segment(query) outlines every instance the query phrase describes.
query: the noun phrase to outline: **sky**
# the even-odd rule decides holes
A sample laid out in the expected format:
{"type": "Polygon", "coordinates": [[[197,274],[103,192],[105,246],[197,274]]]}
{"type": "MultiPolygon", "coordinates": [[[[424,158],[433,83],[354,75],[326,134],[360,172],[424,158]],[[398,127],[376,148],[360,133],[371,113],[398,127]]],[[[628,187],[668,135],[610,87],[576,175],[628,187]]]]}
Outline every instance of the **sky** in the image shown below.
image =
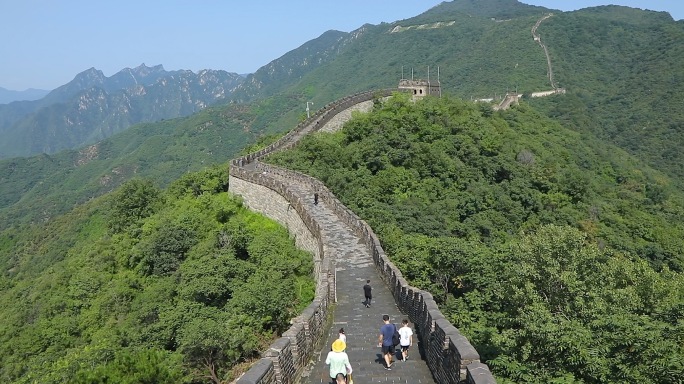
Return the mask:
{"type": "MultiPolygon", "coordinates": [[[[110,76],[127,67],[133,68],[143,63],[149,66],[162,64],[166,70],[185,70],[218,69],[244,74],[249,73],[331,29],[347,32],[354,30],[367,23],[393,22],[415,16],[438,4],[441,0],[213,0],[129,0],[107,1],[79,0],[0,0],[0,87],[12,90],[24,90],[30,88],[51,90],[72,80],[76,74],[93,67],[110,76]]],[[[684,18],[684,0],[520,0],[524,3],[565,11],[600,5],[614,4],[659,11],[668,11],[676,21],[684,18]]]]}

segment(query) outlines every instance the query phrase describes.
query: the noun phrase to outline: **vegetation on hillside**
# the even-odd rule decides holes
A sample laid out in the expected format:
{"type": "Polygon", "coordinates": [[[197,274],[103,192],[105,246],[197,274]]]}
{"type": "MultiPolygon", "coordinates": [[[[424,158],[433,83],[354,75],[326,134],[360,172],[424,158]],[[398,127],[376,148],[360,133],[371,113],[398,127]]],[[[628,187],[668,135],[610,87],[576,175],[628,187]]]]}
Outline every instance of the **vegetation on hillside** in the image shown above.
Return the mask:
{"type": "MultiPolygon", "coordinates": [[[[358,117],[343,133],[308,136],[297,150],[272,158],[318,177],[379,232],[386,250],[412,283],[434,293],[446,315],[468,336],[501,382],[672,383],[684,376],[682,317],[683,234],[682,155],[684,25],[663,14],[618,7],[601,7],[553,15],[538,30],[550,51],[556,81],[569,92],[563,96],[531,99],[510,111],[494,112],[490,108],[446,98],[412,105],[400,96],[369,116],[358,117]],[[649,162],[649,169],[614,144],[649,162]]],[[[402,72],[424,78],[439,65],[443,92],[464,98],[492,96],[514,88],[523,93],[548,89],[546,60],[529,29],[547,11],[511,0],[448,1],[417,17],[391,24],[367,25],[352,33],[330,32],[257,73],[241,95],[257,103],[212,108],[190,117],[139,125],[87,149],[0,161],[0,378],[2,382],[122,382],[130,381],[189,382],[212,372],[197,358],[219,359],[212,374],[225,379],[232,364],[250,357],[284,326],[280,321],[309,301],[308,258],[287,247],[287,237],[270,222],[248,214],[236,202],[217,192],[225,188],[219,170],[181,176],[233,157],[250,142],[263,138],[251,148],[260,148],[303,117],[305,101],[314,101],[314,108],[354,92],[395,86],[402,72]],[[294,273],[268,250],[276,249],[290,260],[302,260],[295,279],[278,279],[273,292],[269,273],[294,273]],[[457,21],[451,27],[389,33],[394,27],[440,22],[457,21]],[[272,293],[274,314],[249,300],[272,293]],[[293,307],[279,307],[294,295],[303,292],[293,307]],[[89,202],[125,183],[118,193],[89,202]],[[241,318],[228,304],[251,314],[241,318]],[[239,332],[226,335],[225,323],[239,332]]]]}
{"type": "Polygon", "coordinates": [[[667,13],[646,12],[625,7],[609,6],[588,9],[583,11],[557,15],[542,23],[539,31],[548,47],[553,60],[555,79],[570,91],[567,97],[539,99],[530,102],[565,125],[583,132],[590,132],[601,139],[627,150],[654,167],[676,178],[680,185],[684,185],[684,159],[681,148],[684,137],[684,110],[680,107],[684,89],[684,68],[681,64],[684,58],[684,22],[674,22],[667,13]]]}
{"type": "Polygon", "coordinates": [[[227,166],[223,165],[182,176],[163,191],[147,180],[135,179],[125,182],[119,189],[48,222],[18,233],[8,230],[0,233],[0,376],[2,383],[175,383],[224,382],[230,379],[236,366],[255,357],[290,325],[288,321],[312,301],[314,292],[312,255],[296,249],[286,230],[273,221],[248,211],[227,193],[227,166]]]}
{"type": "MultiPolygon", "coordinates": [[[[466,98],[493,97],[513,88],[523,93],[550,89],[544,52],[532,38],[530,29],[548,10],[507,0],[445,2],[414,18],[377,25],[366,25],[352,33],[328,33],[275,61],[254,74],[243,86],[256,89],[242,89],[237,93],[257,103],[213,108],[192,117],[136,126],[102,143],[113,148],[95,161],[82,166],[80,152],[72,152],[0,161],[0,226],[19,220],[40,221],[69,209],[74,204],[111,190],[134,175],[152,179],[162,187],[185,172],[229,160],[242,148],[263,134],[282,132],[293,127],[302,116],[307,101],[313,101],[316,109],[342,96],[372,89],[395,87],[404,69],[404,76],[426,78],[428,65],[434,80],[438,65],[444,93],[466,98]],[[416,25],[455,20],[452,26],[434,29],[414,29],[397,33],[389,33],[396,26],[416,25]]],[[[675,177],[680,186],[683,179],[679,147],[684,119],[679,103],[682,98],[684,48],[684,24],[674,22],[667,14],[620,7],[599,7],[573,12],[560,12],[543,22],[538,30],[550,52],[556,80],[569,91],[566,95],[529,100],[532,105],[567,126],[611,142],[649,162],[650,166],[675,177]]]]}
{"type": "Polygon", "coordinates": [[[260,97],[268,96],[270,91],[303,93],[318,106],[340,97],[362,91],[395,87],[403,73],[404,77],[426,78],[429,65],[431,80],[436,79],[438,65],[443,93],[467,99],[500,96],[508,90],[515,90],[526,95],[532,92],[551,90],[544,50],[533,40],[531,29],[537,20],[553,11],[553,16],[542,23],[538,30],[550,54],[556,83],[567,89],[567,95],[533,99],[529,101],[540,111],[581,132],[588,132],[645,160],[651,167],[666,173],[682,186],[684,178],[682,151],[684,117],[681,106],[684,88],[684,23],[674,21],[668,14],[616,6],[595,7],[572,12],[560,12],[528,5],[512,0],[456,0],[443,3],[416,17],[378,25],[367,25],[338,38],[345,43],[323,60],[309,60],[325,50],[298,49],[287,54],[288,63],[309,63],[307,72],[298,71],[301,75],[294,79],[281,75],[289,70],[285,64],[274,74],[270,66],[254,74],[253,82],[246,82],[243,86],[256,88],[248,92],[260,97]],[[415,28],[396,33],[390,33],[396,26],[407,27],[455,21],[441,28],[415,28]]]}
{"type": "Polygon", "coordinates": [[[65,151],[58,154],[0,160],[0,229],[35,222],[42,222],[70,210],[76,205],[115,189],[122,183],[134,177],[150,179],[157,185],[165,187],[185,173],[198,171],[204,167],[222,163],[238,155],[241,149],[262,136],[284,131],[284,127],[292,127],[305,116],[303,107],[304,99],[301,95],[278,95],[247,105],[233,105],[209,108],[197,114],[188,117],[136,125],[119,134],[78,151],[65,151]]]}
{"type": "Polygon", "coordinates": [[[357,116],[338,133],[308,135],[296,149],[271,156],[269,161],[308,173],[323,181],[347,205],[369,223],[379,235],[386,251],[411,283],[434,294],[447,318],[465,333],[502,383],[671,383],[681,379],[684,369],[684,326],[680,320],[684,303],[684,250],[680,239],[684,237],[684,197],[663,175],[642,165],[620,150],[566,129],[524,104],[507,111],[494,112],[489,107],[447,98],[429,98],[414,104],[404,95],[398,95],[369,114],[357,116]]]}

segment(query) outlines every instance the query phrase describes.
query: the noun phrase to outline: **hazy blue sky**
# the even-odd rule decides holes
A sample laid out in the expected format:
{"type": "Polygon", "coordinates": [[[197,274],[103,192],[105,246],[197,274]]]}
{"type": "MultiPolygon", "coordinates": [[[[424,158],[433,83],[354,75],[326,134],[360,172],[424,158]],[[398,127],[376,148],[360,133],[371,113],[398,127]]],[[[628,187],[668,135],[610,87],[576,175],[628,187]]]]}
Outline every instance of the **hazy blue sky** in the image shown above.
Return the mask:
{"type": "MultiPolygon", "coordinates": [[[[137,66],[144,62],[148,66],[163,64],[166,70],[189,69],[195,71],[202,69],[222,69],[232,72],[249,73],[330,29],[348,32],[368,23],[392,22],[417,15],[438,4],[440,0],[326,0],[322,1],[280,0],[129,0],[107,1],[81,0],[0,0],[0,87],[16,90],[30,88],[51,89],[69,82],[78,73],[92,67],[102,70],[107,77],[124,68],[137,66]]],[[[614,4],[668,12],[677,20],[684,19],[684,2],[678,0],[521,0],[521,2],[565,11],[597,5],[614,4]]]]}

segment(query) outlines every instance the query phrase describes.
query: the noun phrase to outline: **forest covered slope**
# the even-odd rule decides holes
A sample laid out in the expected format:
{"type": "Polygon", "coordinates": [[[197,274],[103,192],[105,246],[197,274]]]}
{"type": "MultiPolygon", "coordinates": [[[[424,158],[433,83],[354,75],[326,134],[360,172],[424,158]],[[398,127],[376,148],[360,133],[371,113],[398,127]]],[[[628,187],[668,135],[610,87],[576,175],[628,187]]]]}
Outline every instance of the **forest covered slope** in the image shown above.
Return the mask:
{"type": "MultiPolygon", "coordinates": [[[[547,115],[580,132],[587,132],[624,149],[680,182],[684,180],[682,152],[678,149],[684,144],[684,112],[681,107],[684,89],[684,21],[674,21],[668,13],[648,11],[619,6],[604,6],[564,12],[526,5],[514,0],[457,0],[443,3],[414,18],[376,25],[365,25],[345,36],[336,36],[345,43],[337,43],[335,55],[318,65],[309,65],[310,71],[286,82],[262,68],[238,88],[255,87],[254,95],[269,96],[274,83],[283,85],[279,90],[305,95],[320,106],[334,99],[361,91],[394,87],[402,76],[427,79],[429,66],[432,81],[437,80],[437,66],[443,93],[467,99],[500,97],[508,91],[517,91],[527,97],[533,92],[552,90],[545,52],[532,35],[532,27],[541,19],[549,15],[536,30],[548,50],[556,85],[566,90],[566,95],[529,99],[530,103],[547,115]]],[[[302,62],[312,53],[307,50],[294,50],[285,56],[299,55],[302,62]]]]}
{"type": "Polygon", "coordinates": [[[414,103],[405,95],[398,95],[368,115],[359,115],[336,134],[322,133],[306,137],[296,149],[270,156],[268,161],[310,174],[323,181],[342,202],[366,220],[378,234],[388,255],[411,283],[430,292],[439,300],[441,310],[469,339],[502,383],[676,383],[684,372],[684,331],[680,319],[684,305],[684,248],[684,194],[663,174],[650,168],[623,151],[574,132],[525,105],[497,112],[486,106],[449,98],[430,98],[414,103]]]}
{"type": "Polygon", "coordinates": [[[246,78],[229,105],[211,107],[189,117],[136,125],[91,146],[54,154],[0,160],[0,382],[91,382],[105,379],[118,383],[131,369],[162,382],[197,382],[207,375],[229,381],[311,298],[310,257],[294,249],[283,228],[248,212],[226,193],[226,161],[248,147],[261,147],[303,120],[308,100],[317,108],[354,92],[395,87],[402,75],[435,78],[437,66],[444,96],[413,103],[399,95],[369,115],[358,116],[339,133],[308,136],[297,149],[269,159],[318,177],[381,236],[384,247],[411,283],[433,293],[451,322],[468,336],[501,383],[674,383],[684,376],[682,315],[684,311],[684,179],[682,145],[684,141],[684,24],[663,13],[608,6],[563,13],[525,5],[515,0],[458,0],[446,2],[412,19],[361,27],[349,33],[333,31],[303,45],[246,78]],[[536,29],[550,54],[554,77],[566,94],[529,99],[530,92],[551,90],[545,53],[532,36],[531,27],[551,13],[536,29]],[[469,100],[501,95],[509,89],[524,93],[520,104],[504,112],[469,100]],[[272,287],[271,275],[284,276],[272,287]],[[226,327],[239,330],[231,339],[226,327]]]}
{"type": "Polygon", "coordinates": [[[239,200],[227,194],[227,167],[219,166],[184,175],[163,191],[142,178],[131,180],[112,193],[83,205],[46,223],[33,226],[20,232],[4,231],[0,234],[0,364],[0,381],[4,383],[92,383],[117,382],[192,383],[231,379],[231,369],[255,357],[278,335],[289,326],[289,320],[312,302],[314,291],[312,255],[297,249],[285,228],[242,207],[239,200]]]}

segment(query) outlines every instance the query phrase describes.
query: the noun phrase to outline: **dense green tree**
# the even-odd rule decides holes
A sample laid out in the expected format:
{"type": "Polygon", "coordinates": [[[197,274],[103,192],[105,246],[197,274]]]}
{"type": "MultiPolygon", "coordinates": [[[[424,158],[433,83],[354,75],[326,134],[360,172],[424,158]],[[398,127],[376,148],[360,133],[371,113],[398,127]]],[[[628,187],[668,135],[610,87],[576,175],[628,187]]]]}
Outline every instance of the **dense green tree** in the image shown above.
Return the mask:
{"type": "Polygon", "coordinates": [[[176,271],[181,264],[190,248],[197,242],[197,235],[193,229],[179,224],[174,225],[168,223],[157,228],[149,242],[143,245],[141,264],[141,268],[144,274],[163,275],[169,275],[176,271]]]}
{"type": "Polygon", "coordinates": [[[181,179],[166,191],[156,188],[149,181],[138,180],[128,183],[111,195],[93,201],[67,215],[29,229],[3,243],[0,259],[7,273],[2,276],[4,287],[0,295],[0,356],[0,379],[3,383],[36,382],[46,383],[163,382],[185,383],[222,382],[234,378],[231,368],[258,355],[313,298],[315,285],[311,277],[313,266],[311,255],[296,249],[286,230],[273,221],[250,212],[236,199],[225,193],[225,166],[218,166],[181,179]],[[115,226],[109,226],[109,217],[114,218],[115,226]]]}
{"type": "Polygon", "coordinates": [[[269,161],[308,173],[324,181],[335,194],[374,228],[390,257],[412,284],[433,293],[445,315],[467,336],[502,383],[676,383],[684,370],[684,329],[678,318],[684,305],[682,245],[675,240],[684,237],[684,200],[680,192],[667,188],[671,181],[614,148],[609,148],[587,135],[578,135],[545,118],[525,104],[494,113],[460,100],[429,98],[414,103],[399,94],[368,114],[355,116],[339,133],[308,136],[296,149],[270,156],[269,161]],[[336,157],[347,162],[327,160],[309,152],[318,142],[337,143],[336,157]]]}
{"type": "Polygon", "coordinates": [[[236,285],[235,278],[239,278],[240,268],[248,268],[243,262],[227,255],[218,254],[216,255],[206,256],[196,259],[189,260],[182,265],[180,269],[180,280],[178,289],[178,293],[181,299],[191,300],[210,306],[221,308],[232,298],[232,287],[236,285]]]}
{"type": "Polygon", "coordinates": [[[156,350],[149,350],[131,351],[123,350],[117,353],[113,361],[95,368],[82,368],[76,374],[72,382],[80,384],[103,384],[110,383],[133,384],[170,384],[185,381],[182,371],[177,365],[180,361],[167,360],[167,354],[156,350]]]}
{"type": "Polygon", "coordinates": [[[136,223],[141,219],[148,217],[160,208],[161,198],[161,191],[148,180],[134,179],[125,183],[111,196],[109,209],[108,224],[111,230],[118,233],[136,223]]]}
{"type": "Polygon", "coordinates": [[[202,312],[197,314],[179,329],[178,334],[178,339],[179,349],[193,367],[201,367],[201,372],[215,384],[221,384],[222,370],[226,357],[226,353],[229,349],[230,335],[230,330],[226,325],[225,313],[217,309],[205,308],[202,312]]]}

